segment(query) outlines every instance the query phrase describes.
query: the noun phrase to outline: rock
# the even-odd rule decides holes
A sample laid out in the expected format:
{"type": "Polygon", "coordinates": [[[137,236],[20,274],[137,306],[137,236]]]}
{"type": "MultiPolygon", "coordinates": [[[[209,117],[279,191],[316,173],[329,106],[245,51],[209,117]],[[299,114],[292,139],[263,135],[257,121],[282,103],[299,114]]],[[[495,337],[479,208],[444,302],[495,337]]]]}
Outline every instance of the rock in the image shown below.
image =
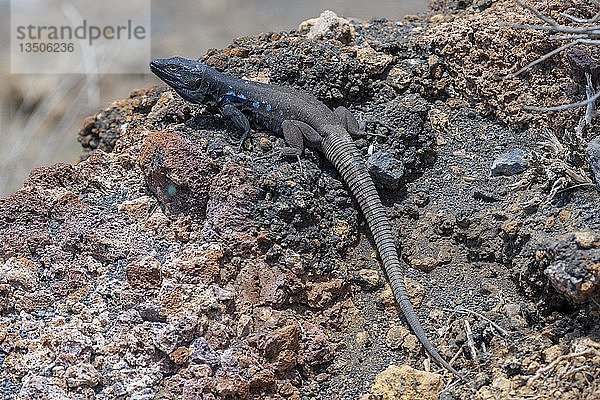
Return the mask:
{"type": "Polygon", "coordinates": [[[243,399],[248,398],[249,388],[248,382],[237,379],[233,379],[227,375],[216,375],[216,389],[218,396],[217,398],[228,398],[243,399]]]}
{"type": "Polygon", "coordinates": [[[384,306],[386,311],[389,312],[394,313],[399,311],[399,307],[396,301],[393,293],[388,283],[386,283],[383,289],[380,294],[380,299],[384,306]]]}
{"type": "Polygon", "coordinates": [[[93,387],[97,385],[100,381],[100,377],[99,373],[94,366],[88,363],[82,363],[67,367],[65,373],[65,377],[67,385],[72,388],[86,385],[85,386],[93,387]]]}
{"type": "Polygon", "coordinates": [[[592,82],[597,82],[600,75],[600,63],[590,56],[590,54],[579,48],[570,48],[566,55],[567,60],[571,68],[571,74],[574,81],[580,86],[585,87],[586,85],[586,73],[591,74],[592,82]]]}
{"type": "Polygon", "coordinates": [[[55,380],[50,378],[39,376],[34,376],[32,377],[27,377],[23,380],[21,389],[18,395],[18,400],[35,399],[60,400],[68,400],[74,397],[67,395],[55,380]]]}
{"type": "Polygon", "coordinates": [[[361,331],[356,333],[355,339],[355,343],[360,347],[367,347],[371,345],[372,343],[371,339],[367,331],[361,331]]]}
{"type": "Polygon", "coordinates": [[[598,233],[588,229],[560,235],[549,235],[542,238],[532,244],[535,251],[535,261],[545,276],[556,290],[569,300],[576,303],[583,303],[591,300],[596,302],[600,300],[600,248],[598,248],[598,233]]]}
{"type": "Polygon", "coordinates": [[[418,207],[423,207],[430,203],[430,198],[429,194],[425,191],[419,191],[414,194],[414,196],[412,200],[414,204],[418,207]]]}
{"type": "Polygon", "coordinates": [[[248,335],[250,333],[252,326],[252,317],[248,315],[241,315],[238,319],[238,321],[236,327],[236,331],[238,338],[244,337],[248,335]]]}
{"type": "Polygon", "coordinates": [[[218,168],[209,157],[188,139],[183,132],[152,132],[144,140],[138,159],[139,165],[144,175],[148,188],[154,193],[167,215],[187,214],[194,214],[201,218],[205,217],[210,187],[218,168]]]}
{"type": "Polygon", "coordinates": [[[494,379],[491,386],[495,389],[496,389],[505,394],[508,394],[512,387],[512,384],[510,380],[504,377],[496,377],[498,378],[494,379]]]}
{"type": "Polygon", "coordinates": [[[411,266],[416,269],[423,271],[428,272],[432,271],[438,267],[442,262],[435,257],[431,256],[424,256],[418,255],[416,256],[411,256],[409,261],[411,266]]]}
{"type": "Polygon", "coordinates": [[[566,350],[563,345],[557,344],[543,350],[544,361],[547,363],[551,363],[552,362],[559,357],[565,354],[566,350]]]}
{"type": "Polygon", "coordinates": [[[338,17],[332,10],[324,10],[318,18],[313,18],[302,22],[299,26],[298,31],[303,34],[306,34],[309,39],[334,39],[346,44],[351,43],[356,38],[356,32],[354,26],[346,19],[338,17]]]}
{"type": "Polygon", "coordinates": [[[409,330],[407,328],[399,326],[392,326],[388,331],[385,338],[386,344],[389,348],[394,349],[398,349],[403,346],[404,338],[409,334],[409,330]]]}
{"type": "Polygon", "coordinates": [[[528,164],[524,157],[524,152],[520,149],[515,149],[511,151],[503,154],[496,158],[491,166],[492,176],[512,176],[524,172],[528,168],[528,164]]]}
{"type": "Polygon", "coordinates": [[[259,147],[264,151],[268,151],[272,150],[273,146],[273,143],[269,138],[265,137],[261,137],[259,140],[259,147]]]}
{"type": "Polygon", "coordinates": [[[412,68],[405,62],[394,66],[389,70],[388,74],[388,78],[394,86],[396,86],[400,90],[406,90],[411,84],[413,79],[413,75],[412,68]]]}
{"type": "Polygon", "coordinates": [[[173,261],[172,266],[178,271],[183,274],[190,283],[199,284],[199,287],[208,285],[217,281],[220,276],[220,271],[223,265],[224,250],[219,244],[207,244],[200,247],[196,246],[184,246],[177,256],[173,261]]]}
{"type": "Polygon", "coordinates": [[[420,343],[415,335],[411,333],[407,333],[405,337],[403,342],[402,347],[410,352],[414,352],[418,351],[421,347],[420,343]]]}
{"type": "Polygon", "coordinates": [[[149,331],[153,344],[161,351],[167,353],[171,353],[177,348],[179,343],[181,339],[179,335],[179,330],[169,324],[158,322],[154,322],[152,323],[148,323],[150,327],[149,331]]]}
{"type": "Polygon", "coordinates": [[[291,324],[264,335],[259,339],[257,347],[264,355],[268,359],[273,361],[273,365],[277,371],[282,372],[289,370],[297,365],[299,348],[299,328],[297,324],[291,324]]]}
{"type": "Polygon", "coordinates": [[[193,341],[190,347],[190,351],[189,358],[191,363],[198,364],[206,364],[210,366],[214,371],[220,367],[221,363],[219,354],[216,351],[212,349],[204,338],[200,337],[193,341]]]}
{"type": "Polygon", "coordinates": [[[600,254],[596,254],[595,260],[587,260],[589,265],[576,265],[568,264],[562,260],[552,263],[544,270],[544,274],[548,277],[555,289],[559,291],[575,302],[583,302],[591,298],[600,297],[600,254]]]}
{"type": "Polygon", "coordinates": [[[288,298],[287,289],[290,284],[285,274],[278,268],[270,268],[262,262],[254,262],[245,265],[238,276],[236,286],[243,288],[241,295],[244,302],[255,305],[267,304],[276,305],[281,305],[285,304],[288,298]]]}
{"type": "Polygon", "coordinates": [[[506,315],[508,317],[512,319],[513,318],[521,316],[521,307],[517,304],[511,303],[507,303],[509,304],[505,304],[503,308],[506,315]]]}
{"type": "Polygon", "coordinates": [[[377,184],[388,189],[397,189],[404,174],[405,168],[403,162],[397,159],[390,154],[386,152],[379,150],[369,157],[367,164],[368,169],[371,175],[377,184]]]}
{"type": "Polygon", "coordinates": [[[425,289],[421,283],[411,278],[405,277],[404,281],[406,292],[414,307],[419,307],[423,301],[425,297],[425,289]]]}
{"type": "Polygon", "coordinates": [[[403,365],[399,367],[395,365],[391,365],[376,377],[375,382],[371,388],[371,394],[379,396],[383,400],[437,400],[443,388],[442,376],[437,374],[427,372],[414,369],[407,365],[403,365]]]}
{"type": "Polygon", "coordinates": [[[32,261],[26,258],[18,257],[12,257],[0,264],[0,284],[10,284],[13,286],[20,287],[27,291],[34,291],[38,286],[39,282],[38,269],[32,261]]]}
{"type": "Polygon", "coordinates": [[[575,241],[579,249],[587,250],[592,249],[600,249],[600,234],[590,231],[579,231],[573,233],[575,237],[575,241]]]}
{"type": "Polygon", "coordinates": [[[176,349],[169,355],[171,360],[177,365],[181,366],[187,364],[189,361],[190,352],[188,348],[184,347],[180,347],[176,349]]]}
{"type": "Polygon", "coordinates": [[[376,396],[372,394],[364,394],[358,399],[361,400],[379,400],[378,396],[376,396]]]}
{"type": "MultiPolygon", "coordinates": [[[[424,287],[418,282],[410,278],[404,278],[405,288],[409,298],[414,307],[419,307],[423,300],[425,295],[424,287]]],[[[398,312],[399,306],[392,291],[390,286],[386,283],[385,287],[380,294],[380,298],[387,312],[398,312]]]]}
{"type": "Polygon", "coordinates": [[[522,315],[522,310],[519,304],[512,303],[508,303],[503,306],[503,310],[505,314],[510,320],[513,325],[517,327],[523,328],[528,326],[527,322],[522,315]]]}
{"type": "Polygon", "coordinates": [[[595,178],[596,183],[600,188],[600,137],[596,137],[596,138],[590,141],[587,148],[587,153],[588,159],[590,166],[590,168],[593,173],[595,178]]]}
{"type": "Polygon", "coordinates": [[[393,58],[391,55],[375,51],[373,48],[365,44],[365,45],[358,47],[356,51],[356,55],[357,59],[364,63],[369,73],[373,75],[377,75],[383,73],[388,66],[392,62],[393,58]]]}
{"type": "Polygon", "coordinates": [[[309,323],[304,323],[303,328],[301,344],[303,349],[302,354],[302,360],[310,366],[316,366],[330,361],[333,357],[333,353],[331,345],[327,336],[319,326],[309,323]]]}
{"type": "Polygon", "coordinates": [[[307,293],[307,299],[309,306],[317,308],[322,308],[332,304],[344,291],[344,283],[342,279],[337,278],[332,280],[314,284],[307,293]]]}
{"type": "Polygon", "coordinates": [[[126,268],[127,281],[133,288],[144,289],[154,289],[159,288],[162,281],[160,262],[153,257],[148,256],[144,256],[129,264],[126,268]]]}
{"type": "Polygon", "coordinates": [[[362,269],[357,272],[356,279],[358,284],[369,290],[372,290],[381,286],[382,281],[380,272],[378,270],[370,269],[362,269]]]}

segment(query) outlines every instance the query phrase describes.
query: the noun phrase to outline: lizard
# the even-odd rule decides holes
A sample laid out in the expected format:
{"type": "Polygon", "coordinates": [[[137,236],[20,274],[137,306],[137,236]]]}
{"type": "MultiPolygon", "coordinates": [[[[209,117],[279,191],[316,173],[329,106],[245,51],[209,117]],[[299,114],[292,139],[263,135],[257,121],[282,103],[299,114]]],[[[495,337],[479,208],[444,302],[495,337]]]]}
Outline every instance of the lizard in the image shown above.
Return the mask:
{"type": "Polygon", "coordinates": [[[243,80],[223,73],[199,61],[174,56],[169,58],[155,59],[150,62],[150,70],[188,102],[215,107],[242,132],[240,147],[249,134],[251,119],[254,126],[283,135],[286,145],[282,150],[282,155],[300,157],[306,146],[320,150],[341,176],[357,202],[370,230],[394,296],[412,330],[423,347],[436,363],[464,381],[465,377],[443,359],[426,334],[407,294],[403,279],[403,268],[392,233],[392,229],[384,207],[369,173],[352,138],[363,134],[357,120],[347,108],[341,106],[332,111],[313,95],[288,87],[243,80]]]}

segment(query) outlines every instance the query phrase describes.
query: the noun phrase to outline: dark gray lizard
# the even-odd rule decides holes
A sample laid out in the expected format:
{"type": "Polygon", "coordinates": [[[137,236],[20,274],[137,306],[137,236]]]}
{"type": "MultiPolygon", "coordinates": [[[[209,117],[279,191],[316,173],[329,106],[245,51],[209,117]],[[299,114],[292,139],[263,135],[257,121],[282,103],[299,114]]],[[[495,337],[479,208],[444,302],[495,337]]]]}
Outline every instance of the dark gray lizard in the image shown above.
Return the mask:
{"type": "Polygon", "coordinates": [[[153,60],[150,64],[151,71],[165,82],[187,101],[217,107],[223,115],[231,120],[235,126],[243,131],[240,145],[250,132],[250,118],[257,127],[283,134],[287,145],[282,151],[283,155],[300,157],[305,145],[319,149],[337,170],[357,201],[370,229],[394,295],[401,308],[408,323],[424,348],[438,364],[464,380],[466,379],[444,360],[427,337],[407,295],[402,276],[403,268],[397,251],[389,221],[373,182],[352,139],[362,133],[356,120],[347,108],[339,107],[333,112],[315,97],[291,88],[248,81],[226,75],[200,62],[179,57],[153,60]]]}

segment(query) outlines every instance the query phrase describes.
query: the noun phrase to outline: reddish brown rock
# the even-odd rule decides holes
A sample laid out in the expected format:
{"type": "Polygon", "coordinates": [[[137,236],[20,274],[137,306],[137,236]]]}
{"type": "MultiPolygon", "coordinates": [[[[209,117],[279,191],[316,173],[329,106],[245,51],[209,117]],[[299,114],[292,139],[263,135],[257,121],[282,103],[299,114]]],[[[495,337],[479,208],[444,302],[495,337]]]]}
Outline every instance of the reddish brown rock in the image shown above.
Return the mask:
{"type": "Polygon", "coordinates": [[[205,285],[212,283],[218,283],[220,280],[220,271],[223,265],[223,261],[224,253],[222,247],[218,245],[211,245],[199,249],[195,246],[186,246],[174,262],[175,268],[191,282],[201,283],[205,285]]]}
{"type": "Polygon", "coordinates": [[[154,289],[159,288],[162,280],[160,262],[152,257],[143,257],[128,265],[126,269],[127,279],[130,285],[135,288],[144,289],[154,289]]]}
{"type": "Polygon", "coordinates": [[[170,354],[170,357],[176,365],[184,365],[188,363],[189,359],[190,352],[188,348],[184,347],[180,347],[176,349],[170,354]]]}
{"type": "Polygon", "coordinates": [[[303,331],[302,329],[301,345],[303,350],[301,356],[304,363],[311,367],[314,367],[328,362],[332,360],[334,354],[329,339],[323,330],[319,326],[309,323],[305,323],[302,325],[303,331]]]}
{"type": "Polygon", "coordinates": [[[284,327],[262,336],[259,340],[258,344],[258,348],[268,360],[272,362],[275,369],[280,372],[286,371],[296,366],[299,347],[299,328],[297,324],[293,324],[284,327]]]}
{"type": "Polygon", "coordinates": [[[272,267],[260,262],[252,262],[246,264],[238,276],[239,287],[241,288],[241,300],[254,306],[261,305],[269,305],[280,306],[284,304],[288,297],[286,292],[287,284],[287,279],[284,273],[276,267],[272,267]]]}
{"type": "Polygon", "coordinates": [[[256,232],[256,225],[251,216],[251,211],[254,207],[252,201],[256,196],[256,189],[251,186],[249,173],[241,165],[230,162],[226,162],[219,173],[211,177],[210,198],[206,208],[207,221],[201,232],[208,237],[215,236],[222,238],[230,238],[238,243],[247,245],[239,249],[239,254],[244,255],[254,253],[256,232]]]}
{"type": "Polygon", "coordinates": [[[321,308],[331,305],[344,291],[344,284],[343,280],[338,278],[339,279],[333,279],[329,281],[321,282],[314,284],[307,293],[307,300],[310,307],[321,308]]]}
{"type": "Polygon", "coordinates": [[[208,193],[214,176],[219,170],[207,155],[181,133],[169,131],[162,131],[149,134],[144,141],[139,156],[138,161],[150,190],[155,194],[166,213],[171,215],[184,214],[191,214],[201,218],[206,217],[206,208],[209,197],[208,193]]]}

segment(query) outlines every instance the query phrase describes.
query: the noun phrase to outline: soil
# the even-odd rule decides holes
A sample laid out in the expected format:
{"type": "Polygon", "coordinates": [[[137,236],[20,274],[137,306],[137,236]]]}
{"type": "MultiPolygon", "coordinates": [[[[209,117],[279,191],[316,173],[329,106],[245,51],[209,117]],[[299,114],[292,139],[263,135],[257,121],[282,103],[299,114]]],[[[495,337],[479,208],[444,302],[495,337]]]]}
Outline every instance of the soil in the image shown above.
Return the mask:
{"type": "MultiPolygon", "coordinates": [[[[86,120],[79,134],[86,158],[77,165],[60,164],[33,170],[23,188],[0,202],[0,391],[6,398],[159,399],[259,398],[263,399],[522,398],[590,399],[599,396],[600,198],[586,151],[588,142],[600,134],[597,122],[576,131],[584,110],[579,108],[557,113],[533,113],[522,110],[528,104],[544,106],[580,101],[585,93],[567,56],[560,54],[518,76],[503,78],[556,46],[543,31],[513,29],[509,24],[533,22],[536,18],[510,1],[433,2],[431,14],[399,20],[349,21],[327,14],[302,24],[298,32],[272,33],[238,39],[225,49],[209,51],[202,60],[232,75],[296,88],[313,94],[333,109],[342,104],[367,124],[367,136],[356,141],[366,161],[373,152],[381,150],[405,166],[400,186],[393,189],[376,180],[405,262],[409,293],[424,326],[442,355],[469,378],[463,384],[431,362],[408,328],[393,301],[364,220],[337,173],[318,152],[308,149],[300,162],[280,157],[284,139],[256,130],[239,153],[231,124],[202,105],[188,104],[165,86],[139,90],[86,120]],[[493,176],[493,162],[515,149],[523,150],[522,173],[493,176]],[[407,381],[419,390],[415,394],[405,387],[407,381]]],[[[590,19],[597,10],[581,1],[534,1],[530,4],[559,20],[559,11],[590,19]]],[[[598,48],[581,48],[597,60],[598,48]]]]}

